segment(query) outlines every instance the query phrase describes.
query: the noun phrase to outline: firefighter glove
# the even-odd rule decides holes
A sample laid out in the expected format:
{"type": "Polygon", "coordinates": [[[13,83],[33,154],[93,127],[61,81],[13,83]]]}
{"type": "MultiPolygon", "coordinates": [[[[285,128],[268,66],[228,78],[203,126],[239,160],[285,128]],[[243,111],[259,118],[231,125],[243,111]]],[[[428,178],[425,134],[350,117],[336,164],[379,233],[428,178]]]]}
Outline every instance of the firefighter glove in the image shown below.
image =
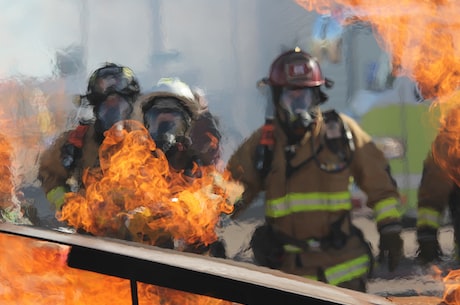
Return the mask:
{"type": "Polygon", "coordinates": [[[379,262],[383,264],[386,260],[388,264],[388,269],[390,272],[395,270],[399,263],[403,254],[403,241],[400,235],[402,228],[402,224],[396,223],[398,224],[389,224],[384,226],[379,229],[380,234],[379,249],[380,250],[379,257],[379,262]]]}
{"type": "Polygon", "coordinates": [[[265,266],[274,269],[278,269],[281,267],[284,254],[284,250],[283,245],[275,236],[273,230],[270,225],[264,224],[256,228],[254,232],[251,240],[250,245],[253,251],[254,259],[258,265],[265,266]]]}
{"type": "Polygon", "coordinates": [[[58,186],[49,191],[46,195],[46,197],[55,209],[57,211],[61,210],[62,207],[64,203],[64,196],[67,191],[65,187],[61,186],[58,186]]]}
{"type": "Polygon", "coordinates": [[[218,240],[209,245],[209,255],[213,257],[223,258],[227,258],[226,251],[226,245],[224,241],[225,240],[218,240]]]}
{"type": "Polygon", "coordinates": [[[442,255],[442,253],[437,237],[437,229],[433,228],[417,228],[417,241],[419,246],[417,252],[417,260],[423,264],[429,263],[434,261],[439,260],[442,255]]]}

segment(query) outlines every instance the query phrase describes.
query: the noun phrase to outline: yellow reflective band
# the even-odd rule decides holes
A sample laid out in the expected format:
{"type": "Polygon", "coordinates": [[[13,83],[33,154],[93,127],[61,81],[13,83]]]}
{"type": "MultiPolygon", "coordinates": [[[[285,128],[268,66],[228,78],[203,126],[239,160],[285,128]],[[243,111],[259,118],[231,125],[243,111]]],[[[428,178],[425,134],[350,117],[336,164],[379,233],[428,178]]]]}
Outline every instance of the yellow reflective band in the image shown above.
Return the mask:
{"type": "Polygon", "coordinates": [[[47,198],[49,202],[53,204],[56,210],[60,210],[62,206],[64,203],[64,197],[66,192],[66,188],[62,186],[58,186],[49,191],[46,195],[46,199],[47,198]]]}
{"type": "Polygon", "coordinates": [[[422,227],[426,226],[431,227],[437,230],[440,226],[440,221],[441,215],[438,211],[428,208],[419,208],[417,212],[417,227],[422,227]]]}
{"type": "Polygon", "coordinates": [[[325,270],[325,275],[327,280],[329,284],[334,285],[338,285],[344,282],[349,281],[353,279],[362,277],[368,272],[370,264],[370,259],[368,255],[363,255],[359,257],[337,265],[329,268],[325,270]]]}
{"type": "Polygon", "coordinates": [[[344,210],[351,210],[352,207],[350,193],[347,191],[344,192],[326,193],[314,192],[316,193],[291,193],[279,198],[268,200],[267,199],[265,215],[273,218],[286,216],[298,212],[323,211],[334,212],[344,210]]]}
{"type": "Polygon", "coordinates": [[[375,218],[376,222],[379,222],[384,219],[389,218],[401,218],[401,213],[398,208],[399,201],[395,198],[388,198],[378,202],[374,207],[375,218]]]}

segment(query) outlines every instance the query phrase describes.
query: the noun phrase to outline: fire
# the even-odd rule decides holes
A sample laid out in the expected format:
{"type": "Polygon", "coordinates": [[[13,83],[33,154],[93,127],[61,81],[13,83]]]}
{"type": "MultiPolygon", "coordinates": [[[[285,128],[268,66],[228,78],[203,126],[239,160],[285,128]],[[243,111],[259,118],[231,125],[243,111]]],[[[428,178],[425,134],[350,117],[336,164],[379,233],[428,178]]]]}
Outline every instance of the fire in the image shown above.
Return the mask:
{"type": "Polygon", "coordinates": [[[0,102],[9,107],[3,107],[0,111],[0,128],[4,133],[0,135],[0,172],[2,179],[0,183],[0,221],[5,221],[23,224],[32,224],[24,215],[24,209],[33,209],[33,205],[25,200],[19,190],[23,185],[31,185],[36,181],[38,165],[37,160],[47,141],[52,138],[58,127],[52,118],[49,108],[53,101],[62,101],[63,97],[61,90],[54,90],[54,94],[47,94],[38,87],[48,82],[39,83],[30,79],[14,80],[1,80],[0,85],[0,102]]]}
{"type": "MultiPolygon", "coordinates": [[[[6,305],[12,304],[35,305],[61,304],[65,305],[102,304],[122,305],[131,304],[131,295],[130,284],[128,280],[68,267],[66,262],[70,247],[48,242],[38,241],[32,239],[5,234],[0,234],[0,243],[2,250],[0,254],[0,260],[2,264],[0,275],[0,303],[6,305]]],[[[215,305],[233,304],[230,302],[141,283],[138,283],[138,297],[140,305],[153,304],[171,305],[178,304],[184,305],[191,304],[215,305]]]]}
{"type": "Polygon", "coordinates": [[[35,183],[37,178],[38,162],[39,155],[52,140],[58,130],[64,128],[66,116],[62,115],[64,111],[62,108],[65,103],[66,98],[63,91],[63,85],[54,81],[43,81],[39,82],[32,79],[12,79],[0,81],[0,103],[9,107],[3,107],[0,111],[0,127],[8,137],[11,147],[11,170],[13,174],[13,182],[16,188],[25,185],[29,185],[35,183]],[[56,117],[51,115],[52,111],[56,113],[56,117]]]}
{"type": "Polygon", "coordinates": [[[433,154],[437,162],[448,174],[451,179],[456,182],[457,185],[460,185],[460,105],[456,104],[460,97],[460,92],[453,93],[445,105],[451,107],[443,107],[441,114],[441,122],[438,134],[432,146],[433,154]]]}
{"type": "Polygon", "coordinates": [[[0,175],[2,178],[0,182],[0,222],[10,222],[20,224],[32,224],[23,214],[21,203],[16,195],[14,180],[14,176],[12,170],[12,148],[9,139],[0,133],[0,175]]]}
{"type": "MultiPolygon", "coordinates": [[[[210,168],[202,169],[202,177],[190,180],[181,173],[170,172],[166,157],[157,150],[154,156],[155,145],[144,128],[137,122],[125,122],[110,130],[100,152],[101,169],[85,173],[86,192],[67,194],[67,203],[60,216],[76,228],[83,228],[94,235],[123,237],[119,233],[128,230],[138,241],[145,242],[145,236],[149,238],[149,243],[154,244],[163,230],[178,240],[209,243],[216,239],[215,227],[221,213],[230,213],[233,208],[231,204],[237,194],[230,184],[226,183],[226,173],[219,173],[210,168]]],[[[2,264],[0,275],[0,304],[6,304],[97,304],[129,304],[131,300],[131,289],[129,280],[112,277],[68,267],[66,263],[69,247],[57,244],[4,234],[0,234],[0,260],[2,264]]],[[[8,137],[0,135],[0,171],[2,178],[0,185],[0,199],[2,215],[8,210],[12,216],[11,203],[18,218],[5,220],[16,223],[31,223],[17,220],[22,218],[20,202],[15,201],[15,173],[11,170],[15,154],[8,137]]],[[[138,283],[139,304],[233,304],[226,301],[145,284],[138,283]]],[[[46,116],[38,121],[46,124],[46,116]]]]}
{"type": "Polygon", "coordinates": [[[443,302],[442,304],[448,305],[452,305],[459,304],[460,298],[460,270],[453,270],[448,273],[446,277],[442,278],[445,285],[445,288],[443,296],[443,302]]]}
{"type": "Polygon", "coordinates": [[[228,214],[232,212],[234,199],[241,193],[242,187],[229,181],[229,173],[217,171],[213,166],[201,168],[201,176],[193,178],[187,176],[182,172],[171,171],[165,156],[160,150],[156,150],[155,144],[142,124],[136,121],[124,121],[116,125],[106,133],[106,137],[99,151],[100,167],[94,170],[86,171],[83,176],[85,190],[78,193],[67,193],[65,199],[66,203],[57,217],[75,228],[81,228],[97,236],[109,236],[123,239],[128,238],[148,244],[155,245],[165,237],[170,236],[176,241],[191,244],[198,243],[209,244],[217,240],[215,229],[222,213],[228,214]]]}
{"type": "Polygon", "coordinates": [[[0,183],[0,208],[3,209],[7,208],[11,205],[11,201],[12,193],[14,188],[11,170],[11,153],[12,149],[10,143],[4,135],[0,135],[0,174],[3,179],[0,183]]]}

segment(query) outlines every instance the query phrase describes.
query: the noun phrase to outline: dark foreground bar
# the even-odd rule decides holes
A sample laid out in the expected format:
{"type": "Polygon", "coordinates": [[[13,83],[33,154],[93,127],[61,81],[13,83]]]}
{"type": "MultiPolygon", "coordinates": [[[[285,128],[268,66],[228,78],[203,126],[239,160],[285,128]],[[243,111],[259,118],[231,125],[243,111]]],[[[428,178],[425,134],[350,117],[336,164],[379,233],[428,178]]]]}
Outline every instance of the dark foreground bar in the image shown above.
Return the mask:
{"type": "Polygon", "coordinates": [[[248,305],[259,304],[269,305],[294,304],[343,304],[358,305],[363,304],[388,305],[395,304],[381,297],[340,288],[245,263],[164,249],[127,241],[65,233],[26,226],[21,226],[10,224],[0,224],[0,232],[48,241],[71,246],[67,264],[71,267],[128,279],[133,283],[137,281],[155,285],[212,297],[248,305]]]}

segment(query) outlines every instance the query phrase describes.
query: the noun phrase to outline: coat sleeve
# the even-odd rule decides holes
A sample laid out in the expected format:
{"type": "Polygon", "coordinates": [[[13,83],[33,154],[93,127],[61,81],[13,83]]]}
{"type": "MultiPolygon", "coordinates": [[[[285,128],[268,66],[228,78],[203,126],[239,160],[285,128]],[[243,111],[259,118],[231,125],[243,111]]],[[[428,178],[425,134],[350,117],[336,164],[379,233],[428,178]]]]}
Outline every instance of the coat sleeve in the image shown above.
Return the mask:
{"type": "Polygon", "coordinates": [[[70,176],[70,172],[61,164],[61,148],[67,140],[68,132],[65,132],[57,138],[55,142],[46,150],[44,151],[40,157],[38,173],[38,178],[41,182],[42,188],[46,194],[51,190],[59,186],[66,186],[66,179],[70,176]]]}
{"type": "Polygon", "coordinates": [[[431,151],[429,151],[424,161],[423,166],[422,178],[418,190],[417,223],[417,227],[424,227],[439,228],[442,214],[449,202],[449,197],[454,187],[454,183],[441,168],[436,162],[431,151]]]}
{"type": "Polygon", "coordinates": [[[352,174],[357,184],[367,195],[367,205],[373,209],[375,219],[379,228],[387,224],[401,221],[400,202],[400,198],[396,183],[392,176],[389,163],[381,151],[372,140],[371,136],[364,131],[354,120],[342,114],[342,118],[352,132],[355,146],[354,156],[351,166],[352,174]]]}
{"type": "Polygon", "coordinates": [[[232,176],[232,178],[243,184],[244,190],[240,202],[235,206],[234,217],[235,217],[245,210],[252,202],[259,193],[263,190],[263,186],[261,177],[255,166],[256,158],[256,149],[261,136],[261,130],[258,130],[242,143],[231,156],[227,164],[227,170],[229,170],[232,176]]]}

